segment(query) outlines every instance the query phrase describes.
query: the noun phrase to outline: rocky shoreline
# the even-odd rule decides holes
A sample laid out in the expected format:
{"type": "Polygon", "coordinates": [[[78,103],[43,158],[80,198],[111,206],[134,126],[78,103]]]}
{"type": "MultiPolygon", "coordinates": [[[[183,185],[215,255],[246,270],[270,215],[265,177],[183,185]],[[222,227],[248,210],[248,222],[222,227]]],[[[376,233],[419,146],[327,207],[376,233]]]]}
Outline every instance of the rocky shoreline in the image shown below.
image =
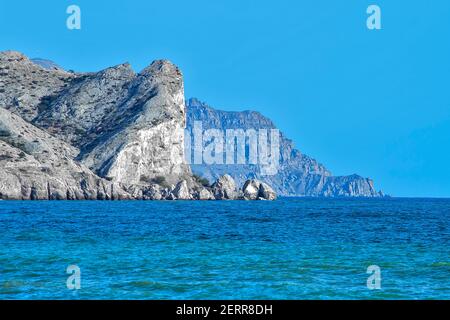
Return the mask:
{"type": "Polygon", "coordinates": [[[236,200],[276,200],[276,194],[267,184],[254,180],[239,188],[231,176],[223,175],[212,184],[194,175],[185,160],[184,149],[184,129],[186,125],[186,116],[183,78],[180,70],[167,60],[157,60],[139,73],[135,73],[127,63],[92,73],[73,73],[54,67],[48,68],[37,63],[17,51],[0,52],[0,199],[9,200],[236,200]]]}

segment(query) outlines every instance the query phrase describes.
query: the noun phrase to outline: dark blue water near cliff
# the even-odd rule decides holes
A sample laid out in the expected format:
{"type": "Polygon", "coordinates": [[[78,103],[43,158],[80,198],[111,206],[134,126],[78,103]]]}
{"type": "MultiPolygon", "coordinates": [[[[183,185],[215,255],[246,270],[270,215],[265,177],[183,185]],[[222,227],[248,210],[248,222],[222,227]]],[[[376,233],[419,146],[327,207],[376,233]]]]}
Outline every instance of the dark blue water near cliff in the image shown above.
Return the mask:
{"type": "Polygon", "coordinates": [[[415,199],[345,200],[301,199],[281,199],[274,202],[219,201],[215,202],[0,202],[0,299],[226,299],[230,298],[255,299],[450,299],[450,200],[415,199]],[[81,289],[72,291],[66,288],[66,267],[77,264],[81,270],[81,289]],[[381,269],[381,290],[369,290],[366,285],[367,277],[366,270],[369,265],[378,265],[381,269]]]}

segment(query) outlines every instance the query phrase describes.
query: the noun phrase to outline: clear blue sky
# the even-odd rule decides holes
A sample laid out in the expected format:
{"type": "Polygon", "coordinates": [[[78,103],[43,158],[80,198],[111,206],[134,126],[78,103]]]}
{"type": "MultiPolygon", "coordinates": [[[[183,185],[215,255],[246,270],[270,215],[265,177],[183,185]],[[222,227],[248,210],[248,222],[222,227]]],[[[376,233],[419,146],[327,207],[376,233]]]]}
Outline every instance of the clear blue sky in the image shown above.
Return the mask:
{"type": "Polygon", "coordinates": [[[31,57],[49,58],[66,68],[81,71],[93,71],[127,61],[138,71],[157,58],[168,58],[181,67],[185,77],[186,97],[195,96],[214,106],[228,110],[254,109],[270,117],[295,143],[300,150],[319,160],[337,175],[357,173],[375,180],[376,187],[396,196],[450,196],[450,0],[373,1],[355,0],[263,1],[228,0],[100,1],[85,0],[25,1],[0,0],[0,50],[12,49],[21,51],[31,57]],[[66,28],[66,7],[71,4],[80,5],[82,12],[82,30],[72,32],[66,28]],[[382,31],[369,31],[366,27],[366,8],[373,3],[379,5],[382,11],[382,31]]]}

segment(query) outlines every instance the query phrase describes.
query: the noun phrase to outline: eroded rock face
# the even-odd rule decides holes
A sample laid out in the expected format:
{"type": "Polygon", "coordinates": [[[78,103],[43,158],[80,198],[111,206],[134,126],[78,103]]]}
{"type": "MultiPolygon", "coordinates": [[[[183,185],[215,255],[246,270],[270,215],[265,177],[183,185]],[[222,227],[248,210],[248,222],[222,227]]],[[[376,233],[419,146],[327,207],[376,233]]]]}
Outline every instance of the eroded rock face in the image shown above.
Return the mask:
{"type": "Polygon", "coordinates": [[[122,113],[117,120],[91,143],[82,147],[82,153],[78,159],[98,174],[114,181],[128,184],[139,183],[144,176],[148,179],[163,175],[169,183],[176,183],[181,175],[190,176],[190,168],[186,165],[184,157],[184,132],[185,122],[184,99],[182,76],[179,70],[172,64],[167,61],[156,61],[137,76],[131,84],[133,95],[128,97],[126,102],[120,107],[127,111],[122,113]]]}
{"type": "Polygon", "coordinates": [[[111,199],[130,199],[131,197],[120,185],[100,178],[86,167],[74,161],[73,157],[78,153],[77,149],[53,137],[23,120],[18,116],[5,109],[0,108],[0,199],[28,199],[35,200],[46,199],[67,200],[97,199],[102,200],[111,199]]]}
{"type": "Polygon", "coordinates": [[[39,105],[39,114],[33,119],[33,123],[61,139],[77,147],[82,148],[93,141],[103,133],[116,125],[118,121],[127,109],[122,106],[132,94],[132,83],[136,75],[129,64],[122,64],[96,73],[82,74],[77,74],[75,79],[59,94],[47,97],[39,105]]]}
{"type": "Polygon", "coordinates": [[[0,106],[18,114],[27,121],[32,121],[38,114],[40,109],[45,103],[45,97],[50,97],[58,94],[62,91],[79,76],[60,70],[48,70],[34,63],[21,53],[14,51],[5,51],[0,53],[0,106]]]}

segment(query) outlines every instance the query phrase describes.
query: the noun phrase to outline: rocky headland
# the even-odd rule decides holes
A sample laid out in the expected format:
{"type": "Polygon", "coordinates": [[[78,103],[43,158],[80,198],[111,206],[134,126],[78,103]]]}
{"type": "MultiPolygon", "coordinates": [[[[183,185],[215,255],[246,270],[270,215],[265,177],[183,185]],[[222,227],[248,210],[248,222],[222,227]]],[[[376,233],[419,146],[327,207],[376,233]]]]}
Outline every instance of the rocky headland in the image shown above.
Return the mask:
{"type": "MultiPolygon", "coordinates": [[[[281,196],[316,197],[385,197],[384,193],[376,190],[372,179],[355,174],[347,176],[335,176],[323,165],[314,159],[295,148],[293,142],[280,131],[279,160],[279,167],[275,174],[263,175],[260,164],[251,164],[246,153],[246,164],[240,165],[214,164],[210,165],[193,163],[191,167],[194,173],[212,181],[226,173],[233,177],[237,184],[246,184],[247,180],[258,179],[268,184],[281,196]]],[[[187,128],[191,132],[196,121],[201,123],[203,129],[207,130],[212,128],[221,130],[234,129],[252,130],[267,129],[277,129],[272,121],[258,112],[252,111],[235,112],[218,110],[195,98],[192,98],[186,101],[187,111],[187,128]]]]}
{"type": "Polygon", "coordinates": [[[0,199],[43,200],[117,200],[132,199],[155,200],[169,200],[276,199],[275,192],[266,184],[259,181],[248,182],[254,187],[250,190],[248,186],[238,187],[232,177],[225,174],[217,178],[213,184],[193,174],[184,157],[184,131],[186,124],[186,111],[182,73],[176,66],[165,60],[157,60],[139,73],[135,73],[127,63],[92,73],[67,72],[54,64],[42,59],[31,60],[19,52],[8,51],[0,53],[0,199]]]}
{"type": "Polygon", "coordinates": [[[277,129],[271,120],[254,111],[232,112],[217,110],[196,99],[185,100],[182,72],[168,60],[156,60],[138,74],[126,63],[95,72],[81,73],[65,70],[51,61],[43,59],[30,59],[21,53],[13,51],[0,52],[0,199],[61,199],[76,200],[93,199],[104,200],[127,199],[162,200],[220,200],[224,199],[273,200],[278,196],[341,197],[383,197],[384,193],[376,190],[372,180],[358,175],[335,176],[319,162],[295,148],[292,141],[280,133],[279,164],[276,174],[262,175],[261,165],[248,163],[240,165],[192,163],[186,161],[185,129],[191,132],[195,121],[200,121],[204,130],[215,129],[224,131],[231,129],[277,129]]]}

